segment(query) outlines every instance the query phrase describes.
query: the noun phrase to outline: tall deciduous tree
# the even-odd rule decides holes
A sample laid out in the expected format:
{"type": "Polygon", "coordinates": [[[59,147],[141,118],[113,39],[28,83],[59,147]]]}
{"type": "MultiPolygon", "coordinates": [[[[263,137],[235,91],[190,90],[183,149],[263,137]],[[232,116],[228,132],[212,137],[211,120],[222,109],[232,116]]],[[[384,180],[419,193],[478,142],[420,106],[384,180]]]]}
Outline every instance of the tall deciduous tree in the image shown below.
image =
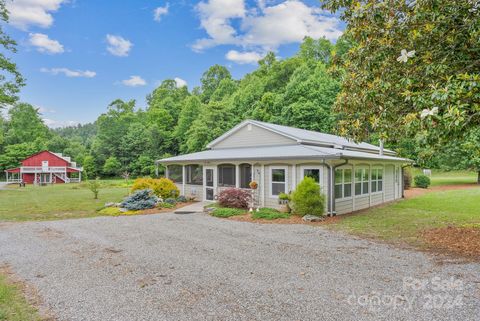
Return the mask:
{"type": "Polygon", "coordinates": [[[336,108],[343,118],[340,124],[341,134],[347,134],[358,140],[366,139],[372,131],[379,133],[385,138],[394,141],[406,133],[412,136],[418,133],[433,142],[442,139],[463,138],[469,129],[480,125],[480,61],[479,57],[480,39],[480,6],[478,1],[467,0],[449,1],[435,0],[393,1],[368,0],[364,1],[340,0],[326,0],[325,7],[333,11],[339,11],[347,24],[346,35],[355,43],[341,63],[346,72],[341,93],[336,101],[336,108]]]}
{"type": "MultiPolygon", "coordinates": [[[[10,58],[6,56],[10,53],[16,53],[16,42],[5,33],[2,25],[0,23],[0,49],[1,47],[0,56],[0,108],[4,107],[7,105],[11,105],[17,101],[17,95],[21,87],[24,86],[24,80],[17,68],[16,64],[12,62],[10,58]]],[[[5,3],[5,0],[0,0],[0,21],[8,23],[9,18],[5,3]]]]}

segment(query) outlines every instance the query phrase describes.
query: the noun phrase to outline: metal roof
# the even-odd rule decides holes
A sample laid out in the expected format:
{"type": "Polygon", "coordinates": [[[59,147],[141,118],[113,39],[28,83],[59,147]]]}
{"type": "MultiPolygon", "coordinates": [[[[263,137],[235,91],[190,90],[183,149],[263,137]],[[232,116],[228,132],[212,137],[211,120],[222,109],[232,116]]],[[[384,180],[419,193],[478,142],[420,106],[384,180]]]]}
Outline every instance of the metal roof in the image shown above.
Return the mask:
{"type": "MultiPolygon", "coordinates": [[[[365,150],[377,152],[380,152],[380,147],[364,142],[358,143],[340,136],[322,133],[314,131],[291,127],[253,120],[246,120],[213,141],[207,145],[208,148],[212,147],[241,128],[248,124],[252,124],[266,129],[295,140],[299,143],[318,145],[329,145],[344,148],[365,150]]],[[[384,148],[384,153],[394,155],[395,152],[384,148]]]]}
{"type": "Polygon", "coordinates": [[[340,159],[344,158],[359,159],[381,160],[400,161],[410,161],[406,159],[386,155],[382,155],[365,152],[337,149],[324,147],[297,144],[295,145],[269,146],[267,147],[246,147],[208,150],[200,152],[188,154],[162,159],[157,161],[159,163],[178,163],[208,161],[229,161],[268,160],[308,159],[340,159]]]}

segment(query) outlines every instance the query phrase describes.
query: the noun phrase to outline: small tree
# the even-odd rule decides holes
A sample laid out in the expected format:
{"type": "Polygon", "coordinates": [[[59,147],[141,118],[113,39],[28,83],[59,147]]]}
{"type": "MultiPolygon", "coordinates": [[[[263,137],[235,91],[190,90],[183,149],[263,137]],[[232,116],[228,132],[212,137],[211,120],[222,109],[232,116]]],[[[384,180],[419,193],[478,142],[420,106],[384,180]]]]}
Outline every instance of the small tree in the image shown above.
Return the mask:
{"type": "Polygon", "coordinates": [[[321,193],[320,188],[313,178],[309,177],[305,177],[300,183],[292,194],[291,199],[292,210],[296,214],[304,216],[308,214],[312,215],[321,216],[324,214],[325,204],[325,196],[321,193]]]}
{"type": "Polygon", "coordinates": [[[88,187],[90,191],[94,194],[94,199],[98,199],[98,195],[100,190],[101,185],[100,180],[97,176],[97,178],[93,180],[89,180],[88,183],[88,187]]]}

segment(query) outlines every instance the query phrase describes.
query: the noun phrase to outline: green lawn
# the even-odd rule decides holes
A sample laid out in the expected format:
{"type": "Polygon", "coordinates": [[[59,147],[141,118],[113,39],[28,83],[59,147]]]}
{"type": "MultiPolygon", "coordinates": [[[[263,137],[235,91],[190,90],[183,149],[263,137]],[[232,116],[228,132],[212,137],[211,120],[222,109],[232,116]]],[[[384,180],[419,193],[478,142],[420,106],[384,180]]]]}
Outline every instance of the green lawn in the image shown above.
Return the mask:
{"type": "Polygon", "coordinates": [[[477,226],[480,222],[480,188],[429,193],[416,198],[401,201],[388,205],[367,210],[363,212],[343,217],[338,222],[327,226],[333,229],[342,230],[362,236],[378,238],[391,241],[405,241],[409,243],[418,245],[422,242],[418,238],[420,232],[426,229],[450,225],[473,225],[477,226]]]}
{"type": "MultiPolygon", "coordinates": [[[[448,171],[432,170],[431,182],[431,186],[452,185],[456,185],[473,183],[477,183],[477,173],[472,171],[448,171]]],[[[412,171],[412,177],[416,175],[422,174],[422,170],[418,168],[414,168],[412,171]]]]}
{"type": "Polygon", "coordinates": [[[4,275],[0,273],[0,320],[17,321],[37,321],[41,320],[40,316],[37,314],[37,310],[30,306],[25,299],[23,295],[18,287],[10,283],[4,275]]]}
{"type": "Polygon", "coordinates": [[[87,187],[85,183],[77,184],[61,184],[45,186],[35,186],[29,185],[25,188],[21,188],[15,187],[8,190],[0,190],[0,221],[12,221],[45,220],[86,217],[98,215],[96,211],[102,207],[107,202],[118,202],[124,198],[128,193],[128,187],[117,187],[123,183],[116,184],[113,180],[102,184],[103,186],[100,191],[98,200],[93,200],[93,194],[87,187]]]}

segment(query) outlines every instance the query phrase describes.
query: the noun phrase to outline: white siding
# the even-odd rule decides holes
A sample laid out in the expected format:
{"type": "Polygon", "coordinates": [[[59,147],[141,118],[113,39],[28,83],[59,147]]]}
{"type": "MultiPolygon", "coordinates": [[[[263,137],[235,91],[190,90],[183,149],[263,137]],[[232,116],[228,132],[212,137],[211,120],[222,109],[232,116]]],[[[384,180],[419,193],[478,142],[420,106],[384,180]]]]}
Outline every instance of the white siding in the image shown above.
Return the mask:
{"type": "MultiPolygon", "coordinates": [[[[185,197],[194,197],[196,201],[203,201],[203,186],[201,185],[194,185],[186,184],[185,187],[185,197]]],[[[176,185],[180,191],[180,194],[182,194],[182,184],[180,183],[176,183],[176,185]]]]}
{"type": "Polygon", "coordinates": [[[394,189],[394,165],[389,164],[385,166],[384,182],[385,200],[386,202],[395,200],[394,189]]]}
{"type": "Polygon", "coordinates": [[[246,147],[261,146],[284,145],[296,143],[296,141],[257,126],[253,125],[250,126],[246,125],[212,147],[212,149],[246,147]]]}

